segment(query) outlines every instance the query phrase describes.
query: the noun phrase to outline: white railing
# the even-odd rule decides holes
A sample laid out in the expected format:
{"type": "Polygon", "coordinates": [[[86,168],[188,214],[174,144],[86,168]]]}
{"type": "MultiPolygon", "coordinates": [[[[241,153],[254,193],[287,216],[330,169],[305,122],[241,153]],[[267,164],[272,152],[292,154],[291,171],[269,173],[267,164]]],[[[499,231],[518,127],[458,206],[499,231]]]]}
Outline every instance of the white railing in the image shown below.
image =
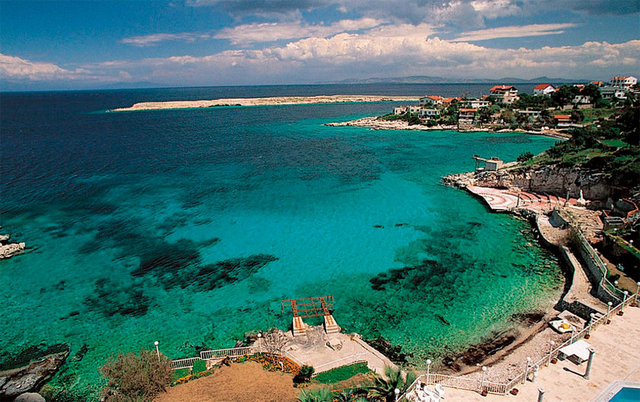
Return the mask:
{"type": "Polygon", "coordinates": [[[339,366],[331,366],[346,360],[353,360],[348,363],[350,364],[354,364],[357,362],[367,361],[366,360],[356,359],[359,357],[365,356],[369,353],[362,352],[354,354],[322,364],[314,367],[316,375],[322,372],[326,371],[339,366]]]}
{"type": "Polygon", "coordinates": [[[487,393],[502,395],[506,395],[519,384],[526,382],[532,376],[535,367],[541,368],[549,365],[551,360],[559,354],[561,349],[573,343],[607,322],[631,303],[637,303],[639,298],[638,292],[636,294],[626,298],[620,303],[598,319],[591,320],[585,328],[571,336],[571,338],[565,341],[546,354],[536,362],[528,366],[520,373],[516,377],[505,383],[488,381],[483,379],[459,377],[434,373],[427,374],[423,374],[414,381],[402,397],[406,400],[408,395],[420,384],[431,385],[439,384],[448,387],[477,392],[481,392],[485,389],[487,393]]]}
{"type": "Polygon", "coordinates": [[[228,357],[240,357],[246,355],[248,355],[259,352],[259,348],[251,346],[247,347],[243,347],[233,348],[202,351],[199,353],[202,360],[207,360],[228,357]]]}
{"type": "Polygon", "coordinates": [[[194,357],[192,358],[188,358],[173,360],[170,361],[170,364],[171,368],[175,370],[185,368],[192,368],[194,364],[195,361],[202,360],[200,357],[194,357]]]}

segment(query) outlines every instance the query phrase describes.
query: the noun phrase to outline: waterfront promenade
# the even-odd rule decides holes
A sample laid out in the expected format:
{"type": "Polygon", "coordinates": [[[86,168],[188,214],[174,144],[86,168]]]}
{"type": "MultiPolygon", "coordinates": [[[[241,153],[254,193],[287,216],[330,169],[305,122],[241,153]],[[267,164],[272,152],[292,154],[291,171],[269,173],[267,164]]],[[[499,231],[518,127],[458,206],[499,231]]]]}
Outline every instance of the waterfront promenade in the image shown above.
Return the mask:
{"type": "Polygon", "coordinates": [[[562,361],[540,369],[535,382],[528,381],[524,384],[516,386],[519,391],[517,396],[510,395],[506,396],[490,395],[484,397],[475,392],[446,388],[446,399],[452,401],[538,401],[538,387],[545,390],[544,401],[552,401],[581,402],[592,401],[602,393],[612,381],[623,380],[633,382],[640,382],[640,307],[627,307],[622,317],[615,316],[609,325],[602,325],[592,332],[590,339],[586,340],[596,352],[588,380],[581,376],[585,373],[587,362],[577,365],[567,360],[562,361]]]}

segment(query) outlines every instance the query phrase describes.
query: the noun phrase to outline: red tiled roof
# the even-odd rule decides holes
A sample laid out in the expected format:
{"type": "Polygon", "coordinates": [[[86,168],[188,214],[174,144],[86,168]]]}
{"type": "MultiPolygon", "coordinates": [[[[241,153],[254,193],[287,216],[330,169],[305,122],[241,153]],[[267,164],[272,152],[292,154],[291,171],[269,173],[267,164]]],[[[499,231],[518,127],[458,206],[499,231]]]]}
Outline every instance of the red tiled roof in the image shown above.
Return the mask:
{"type": "Polygon", "coordinates": [[[449,103],[453,101],[454,100],[460,100],[460,98],[452,97],[448,97],[450,98],[445,98],[443,99],[443,103],[449,103]]]}
{"type": "Polygon", "coordinates": [[[569,119],[572,117],[569,115],[554,115],[555,120],[556,119],[563,120],[569,119]]]}
{"type": "Polygon", "coordinates": [[[433,100],[440,100],[444,99],[440,96],[429,96],[425,97],[433,100]]]}
{"type": "Polygon", "coordinates": [[[490,91],[504,91],[509,90],[514,88],[513,86],[499,85],[498,85],[491,88],[490,91]]]}
{"type": "Polygon", "coordinates": [[[548,87],[554,87],[550,84],[540,84],[536,86],[535,85],[534,90],[542,90],[547,88],[548,87]]]}
{"type": "Polygon", "coordinates": [[[619,80],[623,80],[629,78],[629,76],[615,76],[617,77],[613,77],[612,80],[619,79],[619,80]]]}
{"type": "Polygon", "coordinates": [[[462,108],[458,110],[461,112],[475,112],[478,110],[474,108],[462,108]]]}

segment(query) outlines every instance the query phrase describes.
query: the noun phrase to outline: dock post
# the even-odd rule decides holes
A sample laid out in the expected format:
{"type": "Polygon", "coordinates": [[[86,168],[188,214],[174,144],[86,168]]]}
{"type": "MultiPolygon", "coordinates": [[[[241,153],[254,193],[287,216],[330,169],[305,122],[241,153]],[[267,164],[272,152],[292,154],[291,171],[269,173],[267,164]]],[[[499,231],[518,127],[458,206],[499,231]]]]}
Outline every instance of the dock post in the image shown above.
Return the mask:
{"type": "Polygon", "coordinates": [[[595,350],[593,348],[589,348],[589,358],[587,366],[586,371],[583,377],[588,380],[589,378],[591,368],[594,354],[595,354],[595,350]]]}

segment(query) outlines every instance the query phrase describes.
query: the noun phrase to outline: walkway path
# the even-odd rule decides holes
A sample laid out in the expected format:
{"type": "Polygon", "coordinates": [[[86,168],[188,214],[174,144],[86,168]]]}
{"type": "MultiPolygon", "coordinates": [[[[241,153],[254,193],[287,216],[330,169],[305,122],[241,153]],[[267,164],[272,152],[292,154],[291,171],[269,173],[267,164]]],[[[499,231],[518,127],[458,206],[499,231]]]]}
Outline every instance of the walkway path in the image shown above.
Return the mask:
{"type": "Polygon", "coordinates": [[[589,380],[582,378],[586,368],[586,362],[579,366],[567,361],[560,361],[556,364],[541,368],[536,383],[528,382],[517,387],[520,391],[517,396],[504,396],[490,395],[484,398],[478,393],[447,388],[446,393],[447,400],[456,401],[505,401],[509,400],[526,401],[536,401],[538,396],[538,388],[545,388],[544,401],[553,401],[580,402],[591,401],[599,395],[612,381],[621,380],[640,382],[640,308],[627,307],[623,317],[614,317],[610,325],[602,325],[592,332],[590,340],[586,340],[596,351],[589,380]]]}

